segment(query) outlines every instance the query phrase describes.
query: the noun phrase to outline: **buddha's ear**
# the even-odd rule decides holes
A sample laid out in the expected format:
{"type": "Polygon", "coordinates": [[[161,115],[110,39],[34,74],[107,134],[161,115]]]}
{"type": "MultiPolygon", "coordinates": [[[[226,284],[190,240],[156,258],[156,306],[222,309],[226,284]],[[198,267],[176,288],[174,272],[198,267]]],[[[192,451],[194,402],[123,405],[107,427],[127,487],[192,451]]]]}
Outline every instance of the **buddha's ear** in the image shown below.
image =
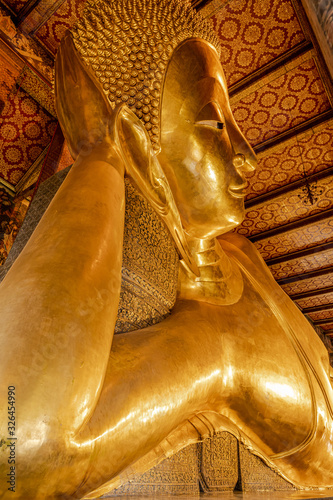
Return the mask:
{"type": "Polygon", "coordinates": [[[113,138],[121,153],[125,166],[126,175],[130,178],[132,182],[149,202],[164,221],[168,228],[183,259],[194,273],[198,276],[199,272],[189,250],[179,214],[169,183],[153,150],[149,136],[144,126],[138,117],[126,106],[123,105],[115,109],[113,116],[112,132],[113,138]]]}

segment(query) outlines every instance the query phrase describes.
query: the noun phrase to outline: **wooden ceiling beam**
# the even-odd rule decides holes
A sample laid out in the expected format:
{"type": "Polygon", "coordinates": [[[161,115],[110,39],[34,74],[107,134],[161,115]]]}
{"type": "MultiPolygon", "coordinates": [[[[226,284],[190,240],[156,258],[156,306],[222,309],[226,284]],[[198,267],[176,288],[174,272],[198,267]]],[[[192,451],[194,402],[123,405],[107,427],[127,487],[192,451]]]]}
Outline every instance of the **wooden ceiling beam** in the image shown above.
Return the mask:
{"type": "Polygon", "coordinates": [[[329,318],[326,318],[321,320],[317,320],[313,321],[313,324],[316,326],[324,325],[328,324],[333,323],[333,317],[329,318]]]}
{"type": "Polygon", "coordinates": [[[289,50],[272,61],[266,64],[254,72],[229,87],[229,96],[234,99],[238,94],[245,90],[245,88],[248,93],[250,86],[256,86],[259,81],[271,73],[279,70],[291,61],[304,54],[312,50],[313,46],[312,42],[308,40],[304,40],[298,44],[293,47],[289,50]]]}
{"type": "MultiPolygon", "coordinates": [[[[329,286],[327,287],[326,287],[314,290],[304,292],[296,294],[290,295],[288,296],[293,300],[299,300],[323,295],[328,294],[333,292],[333,286],[329,286]]],[[[329,304],[332,306],[333,308],[333,304],[329,304]]]]}
{"type": "Polygon", "coordinates": [[[314,306],[302,309],[302,313],[305,314],[309,314],[313,313],[320,312],[333,309],[333,304],[326,304],[322,305],[314,306]]]}
{"type": "Polygon", "coordinates": [[[288,232],[302,228],[309,225],[317,223],[321,221],[326,221],[332,217],[333,217],[333,208],[330,208],[319,213],[291,222],[282,225],[259,233],[247,238],[251,241],[254,242],[269,238],[288,232]]]}
{"type": "Polygon", "coordinates": [[[192,0],[191,2],[193,7],[198,11],[200,10],[210,3],[211,3],[212,0],[192,0]]]}
{"type": "Polygon", "coordinates": [[[265,202],[271,201],[271,200],[276,198],[289,192],[297,189],[305,185],[309,182],[313,182],[325,179],[333,175],[333,166],[318,172],[312,174],[290,183],[268,192],[264,193],[253,198],[245,202],[245,208],[248,209],[265,202]]]}
{"type": "Polygon", "coordinates": [[[17,24],[20,25],[23,21],[38,5],[42,0],[28,0],[28,1],[22,9],[18,14],[17,19],[17,24]]]}
{"type": "Polygon", "coordinates": [[[253,147],[256,154],[266,152],[270,149],[279,145],[283,143],[320,125],[333,118],[333,109],[331,108],[295,126],[290,128],[283,132],[253,147]]]}
{"type": "Polygon", "coordinates": [[[319,254],[322,252],[333,249],[333,242],[328,242],[308,248],[279,256],[271,259],[266,260],[266,265],[271,266],[278,264],[287,262],[293,260],[302,258],[310,256],[314,254],[319,254]]]}
{"type": "Polygon", "coordinates": [[[329,267],[312,271],[291,276],[286,278],[278,279],[277,282],[279,285],[283,285],[300,281],[307,279],[315,278],[327,275],[328,274],[333,273],[333,266],[329,266],[329,267]]]}

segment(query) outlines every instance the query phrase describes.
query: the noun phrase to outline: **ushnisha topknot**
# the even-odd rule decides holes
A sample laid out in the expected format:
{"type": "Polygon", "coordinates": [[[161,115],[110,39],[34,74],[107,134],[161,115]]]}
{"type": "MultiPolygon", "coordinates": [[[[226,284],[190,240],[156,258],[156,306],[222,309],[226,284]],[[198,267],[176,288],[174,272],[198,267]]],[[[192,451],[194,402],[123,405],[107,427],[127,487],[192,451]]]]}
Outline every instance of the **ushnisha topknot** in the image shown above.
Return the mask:
{"type": "Polygon", "coordinates": [[[121,103],[126,103],[143,122],[150,136],[154,151],[158,152],[160,148],[160,105],[163,77],[174,49],[182,42],[191,38],[201,38],[212,44],[220,54],[219,42],[211,26],[199,13],[195,12],[188,0],[87,0],[83,16],[76,24],[72,30],[75,45],[86,63],[94,72],[110,102],[112,108],[121,103]]]}

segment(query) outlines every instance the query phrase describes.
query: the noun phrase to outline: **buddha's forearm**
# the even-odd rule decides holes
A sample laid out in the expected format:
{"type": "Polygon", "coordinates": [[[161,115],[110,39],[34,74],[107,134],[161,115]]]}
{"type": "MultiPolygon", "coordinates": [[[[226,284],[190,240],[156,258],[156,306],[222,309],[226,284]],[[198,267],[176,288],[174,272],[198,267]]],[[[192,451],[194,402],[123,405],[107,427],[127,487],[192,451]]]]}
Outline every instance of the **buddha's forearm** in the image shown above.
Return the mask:
{"type": "MultiPolygon", "coordinates": [[[[30,452],[45,439],[57,439],[57,425],[61,436],[63,427],[69,432],[75,432],[86,420],[94,409],[104,379],[118,306],[121,275],[122,247],[124,212],[124,182],[122,173],[97,157],[90,156],[77,161],[29,242],[5,279],[0,289],[1,321],[0,335],[2,344],[0,358],[1,380],[0,407],[6,411],[7,386],[16,386],[19,405],[17,418],[22,422],[18,429],[18,436],[27,443],[26,426],[30,437],[30,452]]],[[[5,425],[6,419],[4,414],[0,421],[5,425]]]]}

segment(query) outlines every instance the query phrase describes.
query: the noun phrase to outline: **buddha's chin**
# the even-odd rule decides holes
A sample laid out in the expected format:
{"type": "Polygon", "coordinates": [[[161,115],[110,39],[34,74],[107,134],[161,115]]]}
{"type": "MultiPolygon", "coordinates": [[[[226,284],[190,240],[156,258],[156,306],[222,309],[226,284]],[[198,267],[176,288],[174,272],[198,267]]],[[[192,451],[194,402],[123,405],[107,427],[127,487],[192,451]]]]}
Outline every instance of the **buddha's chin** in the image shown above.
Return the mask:
{"type": "Polygon", "coordinates": [[[211,224],[207,225],[191,225],[191,227],[185,229],[185,232],[188,238],[191,239],[209,240],[219,236],[232,230],[242,223],[244,218],[241,214],[239,217],[234,216],[233,218],[225,219],[218,221],[215,226],[211,224]]]}

